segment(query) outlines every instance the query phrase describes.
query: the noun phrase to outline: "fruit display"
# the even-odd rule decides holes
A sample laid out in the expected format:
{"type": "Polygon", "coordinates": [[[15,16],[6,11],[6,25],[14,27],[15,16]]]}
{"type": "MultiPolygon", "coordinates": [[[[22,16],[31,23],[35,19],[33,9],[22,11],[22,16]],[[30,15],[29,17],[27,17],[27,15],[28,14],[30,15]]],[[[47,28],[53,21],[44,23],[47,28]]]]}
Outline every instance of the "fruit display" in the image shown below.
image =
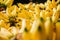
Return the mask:
{"type": "Polygon", "coordinates": [[[0,40],[60,40],[60,0],[55,1],[55,0],[50,1],[52,0],[47,0],[44,4],[42,3],[39,4],[30,2],[31,3],[27,4],[17,3],[17,5],[12,5],[14,0],[0,0],[0,40]],[[4,11],[6,12],[3,12],[4,11]]]}

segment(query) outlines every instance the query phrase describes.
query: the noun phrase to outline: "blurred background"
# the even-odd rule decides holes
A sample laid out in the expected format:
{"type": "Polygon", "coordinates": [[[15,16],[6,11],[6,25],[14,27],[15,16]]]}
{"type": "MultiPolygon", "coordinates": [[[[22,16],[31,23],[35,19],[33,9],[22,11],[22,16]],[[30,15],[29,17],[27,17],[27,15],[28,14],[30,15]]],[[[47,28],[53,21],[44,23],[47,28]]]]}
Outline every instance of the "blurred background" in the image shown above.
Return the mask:
{"type": "Polygon", "coordinates": [[[19,3],[19,2],[23,4],[26,4],[30,2],[37,3],[43,3],[47,1],[48,0],[14,0],[14,3],[13,4],[19,3]]]}

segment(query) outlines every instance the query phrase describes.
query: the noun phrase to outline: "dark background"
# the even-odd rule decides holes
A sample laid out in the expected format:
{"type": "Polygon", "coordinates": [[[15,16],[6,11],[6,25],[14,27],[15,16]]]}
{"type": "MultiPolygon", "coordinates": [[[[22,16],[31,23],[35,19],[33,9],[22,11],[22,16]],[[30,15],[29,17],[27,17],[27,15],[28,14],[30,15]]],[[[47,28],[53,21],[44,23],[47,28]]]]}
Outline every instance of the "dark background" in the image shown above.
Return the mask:
{"type": "Polygon", "coordinates": [[[43,3],[47,1],[48,0],[14,0],[14,3],[12,4],[23,3],[21,4],[26,4],[30,2],[37,3],[43,3]]]}

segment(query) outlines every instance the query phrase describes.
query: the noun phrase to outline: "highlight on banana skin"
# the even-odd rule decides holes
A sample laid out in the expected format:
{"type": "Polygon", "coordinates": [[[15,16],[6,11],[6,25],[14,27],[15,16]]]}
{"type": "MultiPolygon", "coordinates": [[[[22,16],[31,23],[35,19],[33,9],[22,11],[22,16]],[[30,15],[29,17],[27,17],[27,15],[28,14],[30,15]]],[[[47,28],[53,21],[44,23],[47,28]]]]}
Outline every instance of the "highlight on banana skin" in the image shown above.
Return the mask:
{"type": "Polygon", "coordinates": [[[15,5],[13,5],[13,1],[15,0],[0,0],[0,40],[60,40],[60,0],[55,1],[57,0],[48,0],[44,3],[38,3],[40,4],[31,2],[27,4],[18,3],[15,5]]]}

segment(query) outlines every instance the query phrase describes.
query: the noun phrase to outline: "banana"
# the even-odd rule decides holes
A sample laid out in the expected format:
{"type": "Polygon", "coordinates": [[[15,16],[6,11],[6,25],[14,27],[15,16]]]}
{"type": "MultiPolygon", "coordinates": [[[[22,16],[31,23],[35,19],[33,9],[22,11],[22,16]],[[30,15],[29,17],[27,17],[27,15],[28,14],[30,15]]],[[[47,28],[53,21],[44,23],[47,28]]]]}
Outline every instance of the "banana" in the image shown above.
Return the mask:
{"type": "Polygon", "coordinates": [[[32,27],[30,31],[31,35],[31,40],[41,40],[40,31],[39,33],[38,29],[40,22],[39,20],[34,20],[32,27]]]}
{"type": "Polygon", "coordinates": [[[59,18],[59,14],[57,10],[54,8],[53,10],[52,21],[54,23],[56,23],[59,18]]]}
{"type": "Polygon", "coordinates": [[[56,40],[60,40],[60,20],[58,20],[58,22],[56,24],[56,40]]]}
{"type": "Polygon", "coordinates": [[[10,37],[12,37],[12,34],[6,29],[2,27],[1,26],[0,35],[0,40],[2,39],[3,40],[9,40],[10,37]]]}
{"type": "Polygon", "coordinates": [[[7,0],[4,4],[8,6],[6,7],[10,7],[13,3],[14,0],[7,0]]]}
{"type": "Polygon", "coordinates": [[[50,18],[51,17],[47,17],[45,23],[45,30],[46,36],[46,40],[52,40],[53,36],[53,27],[52,22],[50,18]]]}
{"type": "Polygon", "coordinates": [[[32,40],[46,40],[45,27],[44,27],[44,22],[45,20],[41,17],[34,20],[31,30],[30,31],[32,35],[32,40]],[[35,37],[37,38],[35,39],[35,37]],[[36,37],[37,36],[37,37],[36,37]]]}
{"type": "Polygon", "coordinates": [[[9,7],[12,5],[14,0],[0,0],[0,3],[3,4],[7,5],[9,7]]]}
{"type": "Polygon", "coordinates": [[[29,32],[31,28],[30,24],[30,20],[26,20],[26,26],[23,33],[23,40],[31,40],[31,36],[30,32],[29,32]]]}

